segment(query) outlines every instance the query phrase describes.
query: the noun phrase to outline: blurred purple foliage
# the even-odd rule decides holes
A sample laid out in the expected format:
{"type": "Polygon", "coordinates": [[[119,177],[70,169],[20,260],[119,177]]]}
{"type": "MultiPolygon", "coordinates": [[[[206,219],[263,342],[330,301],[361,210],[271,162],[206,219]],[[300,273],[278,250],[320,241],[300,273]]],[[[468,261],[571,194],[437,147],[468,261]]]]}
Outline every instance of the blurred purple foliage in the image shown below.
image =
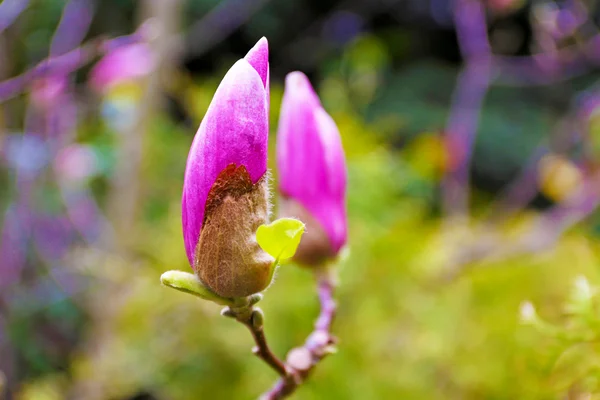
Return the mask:
{"type": "Polygon", "coordinates": [[[7,27],[11,25],[14,21],[25,9],[28,6],[29,2],[28,0],[4,0],[0,5],[0,32],[4,31],[7,27]]]}
{"type": "MultiPolygon", "coordinates": [[[[458,40],[465,64],[459,77],[447,126],[445,131],[448,142],[457,159],[443,181],[444,203],[447,213],[465,215],[468,209],[470,160],[478,125],[478,118],[484,98],[489,86],[497,82],[501,84],[514,78],[531,83],[549,84],[561,80],[571,78],[574,74],[586,72],[597,66],[600,52],[600,34],[590,37],[581,45],[570,46],[566,49],[556,49],[557,53],[541,52],[530,56],[512,57],[498,57],[492,53],[487,34],[486,11],[482,2],[475,0],[456,0],[454,5],[455,11],[455,21],[458,40]]],[[[567,2],[562,8],[552,9],[552,13],[544,21],[550,18],[554,23],[550,24],[552,37],[559,40],[574,32],[588,21],[583,4],[576,0],[567,2]],[[569,27],[566,31],[565,24],[569,27]]],[[[508,206],[514,209],[515,203],[524,207],[537,191],[536,184],[537,174],[532,173],[532,168],[525,168],[523,174],[508,191],[507,197],[513,204],[508,206]]],[[[583,189],[589,199],[579,207],[569,207],[572,212],[585,211],[586,215],[592,213],[600,198],[600,177],[596,171],[582,171],[588,175],[589,184],[583,189]]],[[[549,149],[543,145],[532,156],[532,167],[549,149]]],[[[585,106],[588,110],[594,103],[593,96],[586,94],[585,106]]],[[[560,215],[567,211],[561,209],[560,215]]],[[[554,149],[562,152],[566,149],[554,149]]]]}
{"type": "MultiPolygon", "coordinates": [[[[0,82],[0,102],[26,94],[27,105],[24,115],[23,131],[0,137],[0,167],[3,163],[14,178],[10,196],[12,200],[0,221],[0,323],[9,327],[19,323],[25,312],[32,314],[61,302],[72,302],[72,297],[86,287],[87,279],[79,272],[65,268],[64,261],[72,249],[81,244],[100,246],[101,234],[108,235],[111,231],[102,231],[106,221],[90,190],[89,180],[101,171],[93,146],[75,143],[81,111],[75,89],[75,73],[102,55],[118,51],[124,46],[136,46],[142,38],[140,32],[110,40],[101,37],[83,43],[92,21],[95,3],[89,0],[71,0],[66,3],[59,23],[52,38],[47,58],[20,75],[0,82]],[[37,203],[34,192],[43,191],[54,198],[46,204],[37,203]]],[[[5,332],[10,334],[10,327],[0,335],[0,370],[4,371],[10,383],[16,371],[17,357],[26,357],[27,351],[19,355],[15,342],[6,342],[5,332]]],[[[0,32],[7,28],[26,9],[28,2],[8,0],[0,4],[0,32]]],[[[76,335],[76,330],[60,321],[44,321],[37,319],[43,332],[61,331],[60,335],[76,335]]],[[[56,341],[42,342],[42,350],[56,362],[56,341]]],[[[58,352],[64,356],[77,341],[73,339],[61,342],[68,345],[58,352]]]]}

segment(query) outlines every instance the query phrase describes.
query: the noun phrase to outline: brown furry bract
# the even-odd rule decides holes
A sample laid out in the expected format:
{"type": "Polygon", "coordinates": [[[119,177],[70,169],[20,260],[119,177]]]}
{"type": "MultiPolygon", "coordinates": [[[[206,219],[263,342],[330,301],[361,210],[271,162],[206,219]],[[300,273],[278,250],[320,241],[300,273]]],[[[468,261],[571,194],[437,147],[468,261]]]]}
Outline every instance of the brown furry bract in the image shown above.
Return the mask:
{"type": "Polygon", "coordinates": [[[245,167],[231,164],[219,174],[209,193],[206,204],[203,228],[196,248],[193,268],[200,279],[205,285],[217,294],[224,297],[244,297],[264,290],[270,283],[273,258],[261,249],[256,240],[255,234],[259,226],[267,222],[269,210],[267,175],[263,176],[257,183],[253,184],[245,167]]]}

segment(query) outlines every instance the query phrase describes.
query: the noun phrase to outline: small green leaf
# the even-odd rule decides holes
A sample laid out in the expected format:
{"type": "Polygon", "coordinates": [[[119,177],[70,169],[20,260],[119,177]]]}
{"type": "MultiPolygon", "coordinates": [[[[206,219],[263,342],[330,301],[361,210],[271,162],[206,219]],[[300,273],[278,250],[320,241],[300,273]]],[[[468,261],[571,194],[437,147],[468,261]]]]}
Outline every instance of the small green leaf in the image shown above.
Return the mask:
{"type": "Polygon", "coordinates": [[[180,291],[191,294],[206,300],[212,301],[221,305],[228,305],[232,306],[236,305],[235,299],[224,298],[214,293],[204,285],[196,275],[178,270],[171,270],[162,274],[160,279],[162,284],[180,291]]]}
{"type": "Polygon", "coordinates": [[[290,218],[282,218],[276,220],[270,224],[260,226],[256,233],[257,242],[263,250],[276,259],[276,262],[283,260],[289,259],[294,256],[299,244],[305,229],[305,224],[296,219],[290,218]]]}

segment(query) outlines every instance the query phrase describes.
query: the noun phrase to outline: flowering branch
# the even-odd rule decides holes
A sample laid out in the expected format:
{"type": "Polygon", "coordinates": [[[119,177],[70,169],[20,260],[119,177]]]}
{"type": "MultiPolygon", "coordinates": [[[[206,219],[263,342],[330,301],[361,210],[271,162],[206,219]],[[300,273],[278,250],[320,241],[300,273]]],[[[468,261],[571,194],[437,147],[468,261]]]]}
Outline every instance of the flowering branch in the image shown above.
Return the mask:
{"type": "Polygon", "coordinates": [[[234,319],[248,328],[256,344],[253,352],[282,377],[270,391],[263,395],[263,399],[280,399],[286,397],[302,384],[322,358],[333,352],[334,339],[330,331],[336,308],[333,297],[334,281],[324,266],[336,258],[347,241],[347,226],[345,202],[346,184],[345,160],[339,132],[335,123],[323,108],[307,77],[299,71],[287,75],[279,127],[277,155],[281,201],[278,219],[269,224],[267,154],[269,95],[268,42],[264,37],[228,71],[218,88],[194,139],[187,161],[182,200],[182,224],[187,255],[194,272],[169,271],[160,276],[163,285],[227,306],[221,314],[234,319]],[[284,363],[269,348],[264,331],[262,311],[254,306],[263,296],[259,294],[271,284],[275,268],[286,259],[291,259],[315,272],[321,311],[313,331],[303,346],[290,350],[284,363]],[[301,242],[305,229],[305,223],[311,228],[301,242]]]}

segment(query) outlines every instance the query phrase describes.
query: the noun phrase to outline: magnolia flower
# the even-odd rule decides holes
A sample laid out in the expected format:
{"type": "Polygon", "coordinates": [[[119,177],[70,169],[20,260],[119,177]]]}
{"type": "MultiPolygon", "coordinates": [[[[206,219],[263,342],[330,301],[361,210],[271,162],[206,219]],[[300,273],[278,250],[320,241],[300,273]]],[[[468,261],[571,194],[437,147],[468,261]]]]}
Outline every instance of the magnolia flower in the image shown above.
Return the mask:
{"type": "Polygon", "coordinates": [[[227,73],[220,84],[194,138],[188,157],[185,173],[182,200],[182,218],[185,247],[190,264],[203,285],[218,295],[227,298],[248,296],[264,290],[271,281],[274,258],[261,249],[256,240],[256,232],[259,226],[266,223],[269,214],[267,163],[267,156],[269,95],[268,41],[263,37],[244,58],[236,62],[227,73]]]}
{"type": "Polygon", "coordinates": [[[339,132],[336,124],[323,108],[307,77],[302,72],[292,72],[286,78],[285,91],[282,103],[277,141],[277,162],[281,195],[280,214],[284,216],[296,216],[306,224],[307,229],[294,258],[298,262],[305,265],[320,265],[338,254],[347,241],[347,226],[345,201],[346,187],[346,172],[345,159],[339,132]]]}

